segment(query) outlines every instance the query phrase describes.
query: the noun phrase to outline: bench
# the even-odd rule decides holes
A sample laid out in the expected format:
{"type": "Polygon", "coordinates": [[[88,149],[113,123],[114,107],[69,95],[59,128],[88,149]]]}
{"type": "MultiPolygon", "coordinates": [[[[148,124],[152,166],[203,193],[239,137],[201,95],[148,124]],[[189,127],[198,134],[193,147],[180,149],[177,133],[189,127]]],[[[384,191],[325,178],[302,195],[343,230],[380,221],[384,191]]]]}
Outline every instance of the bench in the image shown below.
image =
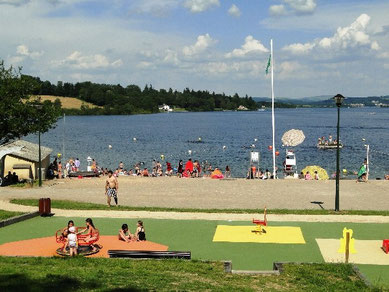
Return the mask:
{"type": "Polygon", "coordinates": [[[110,258],[126,258],[149,259],[173,259],[171,258],[180,259],[191,259],[191,252],[189,251],[139,251],[119,250],[108,250],[108,254],[110,258]]]}

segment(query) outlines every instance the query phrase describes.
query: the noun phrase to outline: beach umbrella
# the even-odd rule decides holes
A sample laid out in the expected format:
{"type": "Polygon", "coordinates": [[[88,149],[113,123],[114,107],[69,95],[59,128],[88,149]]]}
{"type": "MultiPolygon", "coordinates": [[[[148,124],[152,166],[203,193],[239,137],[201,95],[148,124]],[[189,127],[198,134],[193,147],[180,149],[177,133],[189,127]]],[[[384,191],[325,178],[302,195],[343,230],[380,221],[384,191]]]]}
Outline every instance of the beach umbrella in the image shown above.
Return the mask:
{"type": "Polygon", "coordinates": [[[327,171],[319,166],[315,165],[311,166],[306,166],[302,171],[304,175],[309,171],[309,172],[312,177],[313,178],[315,171],[317,171],[319,176],[319,179],[322,180],[328,180],[329,178],[327,171]]]}
{"type": "Polygon", "coordinates": [[[281,139],[284,145],[290,147],[294,147],[301,144],[305,139],[305,136],[302,130],[295,129],[291,129],[283,134],[282,139],[281,139]]]}

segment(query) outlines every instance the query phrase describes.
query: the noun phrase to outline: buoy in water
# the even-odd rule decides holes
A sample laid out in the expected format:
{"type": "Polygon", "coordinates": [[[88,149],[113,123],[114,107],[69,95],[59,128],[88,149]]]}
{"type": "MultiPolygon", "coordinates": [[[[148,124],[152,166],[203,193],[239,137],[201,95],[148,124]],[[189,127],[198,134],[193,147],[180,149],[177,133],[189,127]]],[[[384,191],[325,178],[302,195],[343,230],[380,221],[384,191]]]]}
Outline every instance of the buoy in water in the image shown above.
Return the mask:
{"type": "Polygon", "coordinates": [[[275,155],[278,156],[279,156],[280,152],[279,151],[275,151],[275,155]]]}
{"type": "Polygon", "coordinates": [[[228,147],[226,146],[224,144],[223,149],[226,149],[228,147]]]}
{"type": "Polygon", "coordinates": [[[188,154],[191,155],[192,154],[192,150],[188,150],[188,154]]]}
{"type": "Polygon", "coordinates": [[[62,154],[61,153],[57,153],[57,157],[60,158],[61,158],[62,154]]]}
{"type": "Polygon", "coordinates": [[[111,149],[112,149],[112,145],[108,145],[108,148],[111,149]]]}
{"type": "Polygon", "coordinates": [[[271,146],[270,144],[268,147],[269,150],[272,150],[273,148],[272,144],[271,146]]]}
{"type": "Polygon", "coordinates": [[[256,142],[259,140],[256,138],[253,140],[256,142]]]}
{"type": "Polygon", "coordinates": [[[252,143],[251,148],[255,148],[256,147],[254,143],[253,145],[252,143]]]}
{"type": "Polygon", "coordinates": [[[165,158],[165,157],[162,153],[160,156],[161,160],[164,160],[165,158]]]}
{"type": "Polygon", "coordinates": [[[202,138],[200,137],[198,137],[198,141],[201,142],[202,140],[202,138]]]}
{"type": "Polygon", "coordinates": [[[134,142],[137,141],[137,138],[134,137],[133,140],[134,142]]]}

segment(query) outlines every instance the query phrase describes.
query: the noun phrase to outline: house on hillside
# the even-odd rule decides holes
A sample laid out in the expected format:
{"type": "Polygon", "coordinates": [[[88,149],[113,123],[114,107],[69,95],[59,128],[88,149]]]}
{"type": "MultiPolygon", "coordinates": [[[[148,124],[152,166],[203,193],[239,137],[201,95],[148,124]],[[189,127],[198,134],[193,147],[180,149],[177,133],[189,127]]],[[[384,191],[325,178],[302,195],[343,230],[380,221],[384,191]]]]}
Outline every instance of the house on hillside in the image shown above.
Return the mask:
{"type": "Polygon", "coordinates": [[[248,108],[242,105],[241,105],[236,109],[239,111],[247,111],[248,109],[248,108]]]}
{"type": "MultiPolygon", "coordinates": [[[[18,140],[0,146],[0,177],[4,177],[9,171],[14,172],[18,175],[19,179],[38,179],[39,163],[39,148],[38,144],[36,144],[22,140],[18,140]]],[[[47,170],[50,163],[50,155],[53,150],[47,147],[41,146],[41,158],[42,178],[44,178],[47,170]]]]}
{"type": "Polygon", "coordinates": [[[158,107],[160,111],[168,112],[172,112],[173,110],[169,105],[163,104],[164,105],[159,105],[158,107]]]}

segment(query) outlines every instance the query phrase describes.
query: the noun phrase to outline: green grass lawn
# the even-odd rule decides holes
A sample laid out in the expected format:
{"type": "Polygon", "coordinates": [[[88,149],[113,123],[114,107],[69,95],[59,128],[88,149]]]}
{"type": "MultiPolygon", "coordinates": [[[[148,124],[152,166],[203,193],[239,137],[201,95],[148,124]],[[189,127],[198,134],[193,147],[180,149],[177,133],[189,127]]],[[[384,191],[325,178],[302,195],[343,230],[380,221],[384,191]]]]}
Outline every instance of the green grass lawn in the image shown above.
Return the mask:
{"type": "MultiPolygon", "coordinates": [[[[311,262],[322,263],[323,259],[315,238],[340,238],[344,227],[353,229],[354,233],[353,237],[357,239],[382,239],[388,237],[389,224],[323,223],[281,222],[269,222],[273,226],[300,226],[307,244],[270,244],[246,243],[212,242],[217,224],[240,225],[250,225],[250,222],[240,222],[193,220],[162,220],[141,218],[144,220],[148,240],[169,246],[169,250],[191,251],[193,259],[202,260],[232,260],[233,269],[246,270],[271,270],[274,261],[289,262],[311,262]]],[[[0,229],[0,244],[7,242],[39,237],[52,236],[54,241],[54,232],[65,226],[70,218],[54,217],[44,218],[38,217],[9,226],[0,229]]],[[[122,224],[127,223],[133,233],[137,219],[119,219],[97,218],[93,220],[102,235],[115,235],[122,224]]],[[[383,285],[389,289],[389,266],[380,266],[358,265],[363,273],[367,275],[370,281],[377,286],[383,285]]],[[[84,218],[72,218],[78,226],[84,226],[84,218]]]]}
{"type": "MultiPolygon", "coordinates": [[[[74,210],[98,210],[131,211],[161,211],[165,212],[167,211],[178,212],[215,213],[256,214],[262,214],[264,209],[202,209],[180,208],[145,207],[125,206],[120,206],[116,208],[108,208],[107,205],[92,203],[80,202],[65,200],[51,200],[51,208],[74,210]]],[[[267,214],[285,214],[308,215],[374,215],[389,216],[389,211],[359,210],[345,210],[338,212],[332,210],[312,209],[299,210],[279,209],[269,209],[267,214]]],[[[38,199],[12,199],[11,203],[29,206],[38,206],[38,199]]]]}
{"type": "Polygon", "coordinates": [[[21,215],[24,213],[18,212],[14,212],[2,210],[0,210],[0,221],[16,216],[21,215]]]}
{"type": "Polygon", "coordinates": [[[86,291],[138,291],[142,290],[165,291],[211,291],[256,291],[260,290],[271,291],[287,290],[296,291],[369,291],[368,287],[357,277],[349,265],[332,264],[318,265],[287,265],[283,274],[279,276],[253,276],[230,274],[224,273],[222,263],[209,262],[170,260],[131,260],[109,259],[63,258],[0,258],[0,291],[73,291],[77,290],[86,291]]]}

